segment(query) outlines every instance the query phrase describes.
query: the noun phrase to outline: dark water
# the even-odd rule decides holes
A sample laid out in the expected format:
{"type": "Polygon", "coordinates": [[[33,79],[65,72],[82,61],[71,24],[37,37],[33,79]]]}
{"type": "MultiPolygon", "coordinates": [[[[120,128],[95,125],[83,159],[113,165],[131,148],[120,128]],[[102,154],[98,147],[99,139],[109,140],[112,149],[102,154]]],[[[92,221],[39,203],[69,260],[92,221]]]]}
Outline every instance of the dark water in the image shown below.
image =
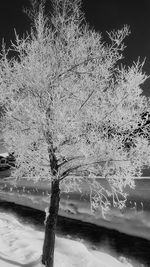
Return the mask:
{"type": "MultiPolygon", "coordinates": [[[[62,236],[63,234],[64,236],[68,235],[73,238],[78,239],[82,239],[86,241],[93,249],[99,248],[103,248],[106,252],[108,251],[113,252],[113,256],[123,256],[130,259],[135,260],[140,263],[145,267],[150,267],[150,241],[143,238],[127,235],[115,230],[105,228],[88,223],[84,223],[80,221],[67,218],[59,216],[57,226],[57,234],[62,236]]],[[[18,217],[19,220],[25,224],[29,224],[29,223],[35,227],[39,230],[44,230],[44,225],[45,213],[41,211],[29,208],[11,203],[4,202],[0,202],[0,210],[3,211],[14,214],[18,217]]],[[[135,266],[143,266],[139,264],[135,266]]]]}

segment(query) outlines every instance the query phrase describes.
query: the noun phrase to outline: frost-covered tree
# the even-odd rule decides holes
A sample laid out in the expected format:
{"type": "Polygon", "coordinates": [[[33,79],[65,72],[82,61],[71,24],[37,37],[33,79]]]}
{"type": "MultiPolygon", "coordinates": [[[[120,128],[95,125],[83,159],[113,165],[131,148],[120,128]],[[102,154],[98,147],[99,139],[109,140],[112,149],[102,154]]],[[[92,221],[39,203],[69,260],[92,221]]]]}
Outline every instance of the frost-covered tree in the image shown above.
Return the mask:
{"type": "Polygon", "coordinates": [[[42,263],[47,267],[53,267],[53,262],[56,224],[59,207],[60,190],[66,192],[78,190],[82,193],[85,183],[88,188],[91,202],[91,207],[94,212],[99,206],[103,212],[108,210],[111,204],[121,208],[125,205],[126,195],[124,190],[126,186],[134,187],[134,177],[140,176],[144,165],[150,165],[150,149],[149,142],[146,137],[135,130],[142,121],[141,115],[149,110],[148,100],[142,94],[142,90],[140,86],[147,78],[142,69],[143,65],[139,61],[128,67],[119,64],[123,58],[124,44],[124,38],[130,34],[127,25],[120,30],[108,32],[109,42],[104,42],[101,35],[89,27],[86,23],[81,8],[81,0],[52,0],[53,13],[49,15],[44,15],[44,0],[39,6],[36,1],[31,1],[32,9],[29,13],[32,20],[31,33],[21,38],[16,33],[16,39],[7,52],[3,45],[0,63],[0,103],[5,111],[1,119],[3,134],[9,152],[15,152],[16,167],[11,174],[17,179],[24,177],[40,182],[44,179],[48,180],[51,191],[49,214],[46,221],[45,236],[43,248],[42,263]],[[124,144],[129,134],[135,144],[128,147],[124,144]],[[100,183],[98,177],[106,179],[108,185],[105,189],[100,183]],[[9,50],[13,54],[14,58],[9,56],[9,50]]]}

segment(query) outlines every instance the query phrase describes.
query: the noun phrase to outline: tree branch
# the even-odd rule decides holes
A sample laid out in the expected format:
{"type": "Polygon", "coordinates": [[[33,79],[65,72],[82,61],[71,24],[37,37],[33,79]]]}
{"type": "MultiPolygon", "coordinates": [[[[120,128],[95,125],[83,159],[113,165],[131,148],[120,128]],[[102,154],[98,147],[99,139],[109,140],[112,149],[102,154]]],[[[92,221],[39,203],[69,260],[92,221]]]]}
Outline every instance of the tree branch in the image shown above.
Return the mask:
{"type": "Polygon", "coordinates": [[[94,89],[88,96],[86,100],[84,101],[75,115],[76,117],[77,114],[87,102],[93,94],[94,93],[94,89]]]}
{"type": "MultiPolygon", "coordinates": [[[[87,58],[81,62],[74,65],[69,68],[63,72],[59,74],[55,77],[54,78],[52,81],[52,82],[56,82],[54,81],[60,78],[64,75],[70,72],[71,72],[78,67],[83,65],[84,64],[90,62],[88,61],[92,61],[98,59],[102,59],[102,56],[98,56],[98,57],[89,58],[91,57],[87,58]]],[[[103,57],[104,59],[104,56],[103,57]]]]}
{"type": "Polygon", "coordinates": [[[83,156],[79,156],[75,157],[69,158],[64,158],[62,163],[58,164],[58,166],[59,168],[66,164],[67,163],[71,161],[79,159],[83,159],[85,157],[83,156]]]}
{"type": "MultiPolygon", "coordinates": [[[[74,167],[70,168],[62,173],[59,180],[60,181],[62,180],[69,175],[71,174],[69,173],[73,173],[71,172],[77,170],[80,168],[93,165],[95,164],[99,164],[107,162],[127,162],[130,160],[115,160],[111,159],[111,160],[96,161],[91,163],[81,164],[74,167]]],[[[81,170],[84,171],[86,170],[81,170]]]]}
{"type": "Polygon", "coordinates": [[[119,102],[110,112],[106,114],[104,118],[103,117],[102,122],[104,120],[110,115],[114,112],[121,103],[128,95],[129,94],[125,94],[124,96],[119,102]]]}

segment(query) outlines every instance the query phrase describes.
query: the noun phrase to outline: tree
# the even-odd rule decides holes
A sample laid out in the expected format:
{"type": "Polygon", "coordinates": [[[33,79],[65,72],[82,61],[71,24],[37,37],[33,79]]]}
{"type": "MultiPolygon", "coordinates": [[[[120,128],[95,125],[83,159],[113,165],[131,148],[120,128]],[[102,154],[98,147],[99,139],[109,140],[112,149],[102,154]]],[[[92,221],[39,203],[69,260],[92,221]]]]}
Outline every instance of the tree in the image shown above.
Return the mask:
{"type": "Polygon", "coordinates": [[[114,128],[110,128],[109,126],[108,134],[109,138],[113,136],[114,134],[114,133],[119,135],[120,136],[124,136],[124,146],[126,149],[130,149],[132,147],[130,146],[135,146],[134,139],[136,143],[136,139],[137,135],[139,136],[143,136],[148,140],[150,141],[150,136],[149,138],[150,132],[150,115],[148,111],[147,111],[143,113],[142,112],[140,122],[138,123],[136,128],[133,130],[132,131],[127,129],[127,130],[119,132],[114,128]]]}
{"type": "Polygon", "coordinates": [[[145,164],[150,165],[150,147],[147,138],[137,132],[133,137],[135,145],[126,150],[124,143],[124,134],[117,134],[123,132],[132,133],[142,121],[141,115],[149,110],[149,102],[146,97],[142,95],[142,90],[140,86],[148,78],[142,71],[143,63],[137,62],[130,67],[120,65],[125,47],[124,38],[129,35],[129,29],[126,25],[120,30],[109,32],[109,43],[104,42],[100,33],[96,32],[86,24],[81,8],[81,0],[52,0],[53,14],[45,15],[44,10],[45,0],[38,5],[36,1],[31,1],[32,9],[29,13],[32,20],[31,32],[21,39],[16,33],[16,39],[8,51],[3,46],[0,63],[0,104],[5,108],[1,120],[3,134],[9,153],[13,152],[16,159],[16,165],[11,175],[16,178],[25,177],[39,182],[45,179],[49,181],[51,193],[49,212],[46,222],[44,243],[43,248],[42,263],[47,267],[53,267],[55,235],[56,225],[59,207],[60,191],[73,191],[77,190],[81,192],[86,184],[90,193],[91,208],[93,212],[100,206],[103,213],[107,211],[112,204],[120,208],[124,207],[127,195],[124,190],[127,185],[134,188],[134,178],[141,175],[142,168],[145,164]],[[105,189],[99,182],[98,175],[106,179],[108,185],[105,189]],[[13,55],[13,57],[8,56],[10,50],[13,55]],[[115,129],[110,136],[110,129],[115,129]]]}

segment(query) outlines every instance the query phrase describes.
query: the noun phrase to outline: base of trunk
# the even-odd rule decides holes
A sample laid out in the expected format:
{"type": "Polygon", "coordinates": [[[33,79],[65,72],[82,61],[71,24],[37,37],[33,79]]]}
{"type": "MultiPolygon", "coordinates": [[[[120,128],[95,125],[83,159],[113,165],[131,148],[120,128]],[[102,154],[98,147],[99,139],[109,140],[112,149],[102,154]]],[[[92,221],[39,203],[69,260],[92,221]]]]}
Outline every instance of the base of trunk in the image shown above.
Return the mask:
{"type": "Polygon", "coordinates": [[[49,214],[46,221],[45,234],[43,249],[42,262],[46,267],[53,267],[54,265],[54,254],[55,240],[55,236],[57,220],[59,207],[60,195],[59,182],[60,181],[56,180],[52,182],[51,195],[51,199],[49,211],[49,214]]]}

